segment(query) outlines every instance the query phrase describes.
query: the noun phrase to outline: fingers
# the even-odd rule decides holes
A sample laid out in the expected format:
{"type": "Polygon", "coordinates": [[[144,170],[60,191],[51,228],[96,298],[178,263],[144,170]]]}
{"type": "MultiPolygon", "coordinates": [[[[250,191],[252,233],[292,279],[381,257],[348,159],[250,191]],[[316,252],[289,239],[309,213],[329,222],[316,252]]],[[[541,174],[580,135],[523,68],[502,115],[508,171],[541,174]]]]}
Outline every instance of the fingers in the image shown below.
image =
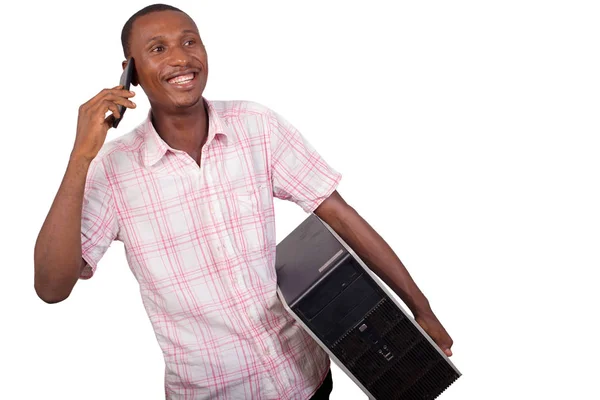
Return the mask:
{"type": "Polygon", "coordinates": [[[126,98],[118,96],[119,95],[107,95],[106,100],[110,101],[128,108],[136,108],[136,104],[132,101],[126,98]]]}
{"type": "Polygon", "coordinates": [[[441,324],[435,315],[431,314],[426,316],[418,315],[415,318],[416,321],[431,338],[438,346],[440,350],[444,352],[445,355],[449,357],[453,355],[451,348],[453,345],[453,340],[445,329],[441,324]]]}
{"type": "MultiPolygon", "coordinates": [[[[80,113],[96,112],[102,109],[103,113],[107,111],[104,101],[110,101],[128,108],[135,108],[136,104],[128,99],[136,95],[135,93],[127,90],[123,90],[121,84],[111,89],[104,89],[94,97],[80,107],[80,113]]],[[[105,118],[103,114],[101,118],[105,118]]]]}
{"type": "Polygon", "coordinates": [[[127,108],[136,108],[136,104],[128,98],[135,96],[135,93],[120,89],[123,86],[118,86],[111,89],[105,89],[86,104],[82,105],[81,110],[91,118],[99,122],[108,122],[108,118],[106,114],[109,110],[115,118],[121,118],[121,113],[119,110],[119,105],[127,108]]]}
{"type": "Polygon", "coordinates": [[[444,342],[442,346],[439,346],[443,349],[444,349],[445,354],[449,357],[453,355],[451,348],[453,345],[453,341],[451,337],[445,331],[445,336],[446,336],[443,341],[444,342]]]}
{"type": "Polygon", "coordinates": [[[105,97],[109,95],[116,95],[118,96],[127,98],[135,96],[134,92],[129,90],[125,90],[122,85],[120,85],[109,89],[104,89],[98,93],[98,94],[94,97],[99,98],[105,97]]]}
{"type": "Polygon", "coordinates": [[[118,86],[111,89],[104,89],[99,93],[94,98],[90,100],[90,106],[100,103],[105,100],[115,101],[118,99],[122,100],[126,100],[130,103],[118,103],[133,109],[135,106],[133,102],[127,99],[135,96],[135,93],[131,91],[122,89],[122,86],[118,86]]]}
{"type": "Polygon", "coordinates": [[[102,108],[101,110],[103,114],[104,115],[107,111],[111,111],[113,115],[117,118],[121,118],[121,114],[118,108],[116,103],[108,100],[105,100],[102,104],[102,108]]]}
{"type": "Polygon", "coordinates": [[[450,336],[445,329],[437,319],[432,323],[421,318],[418,318],[417,321],[425,331],[433,340],[444,353],[445,355],[449,357],[453,355],[451,348],[453,345],[453,340],[450,336]]]}

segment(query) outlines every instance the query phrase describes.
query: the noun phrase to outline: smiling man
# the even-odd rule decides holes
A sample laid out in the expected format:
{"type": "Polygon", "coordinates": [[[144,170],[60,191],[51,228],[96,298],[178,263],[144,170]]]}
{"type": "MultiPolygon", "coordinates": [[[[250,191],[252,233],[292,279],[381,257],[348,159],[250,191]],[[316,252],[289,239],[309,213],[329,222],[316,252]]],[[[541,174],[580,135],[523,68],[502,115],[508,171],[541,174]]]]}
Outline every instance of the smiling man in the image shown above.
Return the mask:
{"type": "Polygon", "coordinates": [[[167,5],[152,5],[133,15],[123,28],[122,43],[126,60],[133,57],[136,69],[133,84],[141,86],[152,105],[146,120],[131,132],[105,144],[105,138],[120,105],[133,108],[132,93],[120,87],[106,89],[80,107],[76,138],[65,175],[35,245],[35,289],[40,298],[51,304],[67,299],[78,279],[89,279],[113,240],[123,241],[129,267],[139,283],[142,299],[165,359],[165,396],[170,399],[326,399],[332,388],[329,357],[284,309],[276,293],[274,198],[289,200],[326,221],[407,304],[417,321],[450,356],[452,340],[432,311],[428,302],[390,247],[335,190],[342,176],[325,162],[296,129],[279,114],[259,104],[245,101],[210,101],[202,97],[208,74],[207,54],[194,21],[186,13],[167,5]]]}

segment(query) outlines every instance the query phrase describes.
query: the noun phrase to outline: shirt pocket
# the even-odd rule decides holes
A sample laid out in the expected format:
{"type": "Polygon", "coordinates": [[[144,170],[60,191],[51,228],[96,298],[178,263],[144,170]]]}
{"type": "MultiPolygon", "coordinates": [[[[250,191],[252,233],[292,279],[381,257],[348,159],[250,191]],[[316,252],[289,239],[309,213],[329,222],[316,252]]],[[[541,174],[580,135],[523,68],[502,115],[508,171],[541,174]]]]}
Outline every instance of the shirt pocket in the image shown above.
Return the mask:
{"type": "Polygon", "coordinates": [[[255,187],[246,187],[234,189],[230,192],[233,215],[230,225],[232,231],[233,241],[239,255],[254,252],[263,252],[267,250],[267,238],[266,219],[272,206],[268,196],[268,192],[269,188],[265,185],[258,185],[255,187]]]}

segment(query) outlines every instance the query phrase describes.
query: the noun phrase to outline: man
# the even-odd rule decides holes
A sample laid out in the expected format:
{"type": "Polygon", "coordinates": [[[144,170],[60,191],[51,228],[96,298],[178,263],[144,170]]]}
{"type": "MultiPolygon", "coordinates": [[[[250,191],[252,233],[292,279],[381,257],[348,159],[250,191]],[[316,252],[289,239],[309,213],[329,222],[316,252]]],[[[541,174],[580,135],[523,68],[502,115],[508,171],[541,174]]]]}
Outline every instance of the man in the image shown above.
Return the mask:
{"type": "Polygon", "coordinates": [[[106,132],[120,114],[117,105],[134,108],[133,93],[118,87],[106,89],[80,107],[76,138],[65,176],[35,245],[35,289],[40,298],[51,304],[67,299],[78,279],[88,279],[96,272],[97,264],[114,239],[123,241],[129,266],[140,284],[143,302],[165,358],[165,396],[171,399],[291,399],[328,398],[332,386],[329,357],[284,309],[276,294],[275,248],[273,197],[292,201],[326,221],[407,304],[417,320],[449,356],[453,342],[398,258],[384,241],[335,190],[342,176],[328,165],[289,122],[275,112],[259,104],[244,101],[210,102],[202,96],[208,76],[207,54],[194,21],[182,11],[166,5],[151,5],[133,15],[123,28],[122,43],[126,60],[133,56],[136,68],[133,84],[142,86],[152,106],[147,119],[134,131],[105,144],[106,132]]]}

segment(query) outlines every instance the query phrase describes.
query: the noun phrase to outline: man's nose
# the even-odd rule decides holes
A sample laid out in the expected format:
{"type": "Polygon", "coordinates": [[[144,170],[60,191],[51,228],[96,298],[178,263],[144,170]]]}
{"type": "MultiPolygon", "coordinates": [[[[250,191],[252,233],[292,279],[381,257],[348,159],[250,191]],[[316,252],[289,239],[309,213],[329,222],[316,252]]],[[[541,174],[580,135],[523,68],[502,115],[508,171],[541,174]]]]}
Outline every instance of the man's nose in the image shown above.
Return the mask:
{"type": "Polygon", "coordinates": [[[184,48],[180,46],[175,46],[177,47],[172,48],[171,55],[169,63],[173,66],[186,66],[189,64],[190,56],[185,50],[184,48]]]}

